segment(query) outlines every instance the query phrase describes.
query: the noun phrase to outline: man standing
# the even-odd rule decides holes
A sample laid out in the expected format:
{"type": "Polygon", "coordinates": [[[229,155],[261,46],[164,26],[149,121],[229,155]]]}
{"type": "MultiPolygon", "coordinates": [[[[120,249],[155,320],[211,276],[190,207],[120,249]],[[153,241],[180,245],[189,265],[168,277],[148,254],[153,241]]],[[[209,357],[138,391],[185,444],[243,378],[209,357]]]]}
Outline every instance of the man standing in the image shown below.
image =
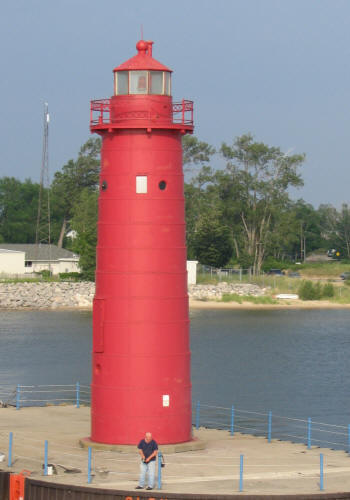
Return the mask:
{"type": "Polygon", "coordinates": [[[143,489],[145,484],[146,473],[148,473],[148,486],[145,490],[151,490],[154,488],[155,476],[155,470],[156,458],[158,451],[158,446],[156,442],[152,438],[152,434],[146,431],[145,438],[140,441],[138,445],[139,452],[141,457],[140,472],[139,484],[135,489],[143,489]]]}

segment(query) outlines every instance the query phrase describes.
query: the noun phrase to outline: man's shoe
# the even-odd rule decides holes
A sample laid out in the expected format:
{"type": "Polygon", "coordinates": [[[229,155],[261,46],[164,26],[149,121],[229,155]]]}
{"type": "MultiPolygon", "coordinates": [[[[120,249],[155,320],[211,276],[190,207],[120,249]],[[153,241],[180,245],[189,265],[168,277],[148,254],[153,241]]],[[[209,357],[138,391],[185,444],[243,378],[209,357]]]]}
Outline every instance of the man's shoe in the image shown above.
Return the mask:
{"type": "Polygon", "coordinates": [[[153,488],[148,486],[146,489],[147,490],[152,490],[153,488]]]}
{"type": "Polygon", "coordinates": [[[135,489],[143,489],[143,487],[138,485],[138,486],[135,487],[135,489]]]}

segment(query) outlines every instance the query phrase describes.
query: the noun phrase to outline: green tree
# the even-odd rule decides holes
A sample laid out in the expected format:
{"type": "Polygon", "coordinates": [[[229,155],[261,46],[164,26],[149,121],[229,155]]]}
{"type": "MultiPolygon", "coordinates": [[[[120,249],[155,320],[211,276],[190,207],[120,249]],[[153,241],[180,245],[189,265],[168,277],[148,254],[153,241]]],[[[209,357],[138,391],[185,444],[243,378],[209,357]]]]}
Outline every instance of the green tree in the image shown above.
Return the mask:
{"type": "Polygon", "coordinates": [[[225,266],[232,256],[233,249],[233,245],[230,228],[220,225],[220,223],[212,217],[209,217],[202,220],[200,225],[194,237],[194,247],[196,255],[201,263],[218,268],[225,266]]]}
{"type": "Polygon", "coordinates": [[[0,179],[0,240],[9,243],[35,243],[36,224],[38,205],[39,184],[33,183],[29,178],[23,182],[12,177],[4,177],[0,179]]]}
{"type": "Polygon", "coordinates": [[[194,243],[196,234],[200,227],[209,217],[213,217],[219,220],[220,210],[216,187],[211,182],[213,174],[210,166],[203,166],[196,176],[193,177],[190,183],[185,183],[185,201],[186,223],[186,231],[187,249],[189,258],[197,258],[194,243]]]}
{"type": "Polygon", "coordinates": [[[341,208],[336,225],[337,241],[344,254],[350,259],[350,207],[344,203],[341,208]]]}
{"type": "Polygon", "coordinates": [[[184,187],[185,197],[186,231],[187,253],[189,259],[196,258],[194,246],[194,238],[197,230],[203,218],[209,210],[210,205],[212,210],[212,204],[208,198],[205,186],[212,175],[211,169],[209,165],[210,160],[215,151],[215,149],[207,143],[200,141],[194,135],[185,135],[182,140],[184,169],[188,174],[189,181],[185,183],[184,187]],[[196,173],[193,170],[198,169],[196,173]]]}
{"type": "Polygon", "coordinates": [[[80,255],[80,259],[79,263],[82,271],[83,277],[93,281],[95,276],[96,260],[97,226],[97,209],[98,193],[85,188],[80,193],[78,198],[72,208],[72,212],[71,227],[76,231],[77,235],[72,244],[72,250],[80,255]]]}
{"type": "Polygon", "coordinates": [[[320,227],[321,246],[325,249],[331,249],[337,247],[338,243],[337,232],[337,227],[339,215],[335,207],[329,204],[321,204],[317,210],[319,219],[320,227]]]}
{"type": "Polygon", "coordinates": [[[227,212],[226,224],[234,228],[240,226],[239,234],[243,245],[243,251],[253,259],[253,273],[259,273],[264,259],[266,255],[268,242],[276,220],[289,201],[288,190],[291,186],[297,187],[303,184],[301,177],[298,170],[305,159],[305,155],[285,155],[278,147],[270,147],[263,143],[254,142],[252,134],[246,134],[235,139],[231,147],[224,142],[221,147],[221,153],[227,162],[225,172],[220,174],[220,189],[222,198],[226,197],[226,202],[230,208],[227,212]]]}
{"type": "MultiPolygon", "coordinates": [[[[272,230],[270,232],[266,245],[266,254],[277,261],[293,261],[298,259],[299,251],[299,244],[300,240],[299,235],[299,223],[295,216],[294,203],[289,201],[285,206],[281,208],[278,214],[274,217],[272,230]]],[[[279,267],[278,264],[269,267],[279,267]]]]}
{"type": "Polygon", "coordinates": [[[299,235],[299,243],[295,247],[295,253],[299,255],[301,260],[305,260],[307,254],[322,247],[324,240],[322,237],[322,228],[320,214],[311,204],[307,203],[303,200],[299,199],[294,204],[292,208],[293,210],[295,219],[297,223],[297,231],[299,235]]]}
{"type": "Polygon", "coordinates": [[[196,165],[200,165],[202,166],[209,163],[212,156],[215,152],[215,148],[203,141],[199,141],[197,137],[188,134],[183,136],[182,142],[183,154],[183,164],[187,169],[191,166],[196,165]]]}
{"type": "Polygon", "coordinates": [[[320,221],[322,242],[324,248],[330,249],[334,248],[340,251],[341,255],[350,258],[350,207],[344,202],[338,212],[332,205],[320,205],[318,212],[320,221]]]}
{"type": "Polygon", "coordinates": [[[86,189],[91,192],[95,192],[98,186],[99,179],[101,138],[91,138],[80,149],[77,160],[69,160],[67,164],[63,166],[62,171],[56,172],[54,178],[52,185],[52,208],[55,215],[56,224],[53,224],[53,233],[57,235],[58,245],[60,248],[63,244],[63,240],[69,223],[73,214],[73,206],[78,199],[82,191],[86,189]]]}

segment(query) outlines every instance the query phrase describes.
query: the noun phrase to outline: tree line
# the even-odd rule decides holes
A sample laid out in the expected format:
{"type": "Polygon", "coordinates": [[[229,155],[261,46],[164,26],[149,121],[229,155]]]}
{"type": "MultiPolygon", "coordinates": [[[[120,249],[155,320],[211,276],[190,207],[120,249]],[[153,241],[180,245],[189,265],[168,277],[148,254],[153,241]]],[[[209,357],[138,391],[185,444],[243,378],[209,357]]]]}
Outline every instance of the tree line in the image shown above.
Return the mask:
{"type": "MultiPolygon", "coordinates": [[[[223,143],[218,150],[194,136],[186,135],[183,139],[183,157],[186,174],[185,191],[187,240],[188,259],[197,259],[203,264],[219,267],[238,265],[258,273],[270,262],[303,260],[307,253],[317,250],[337,249],[342,257],[350,259],[350,206],[344,202],[339,209],[329,204],[321,204],[317,209],[302,199],[294,200],[290,199],[290,188],[297,188],[303,185],[301,170],[305,160],[305,154],[285,154],[278,148],[255,141],[251,134],[245,134],[234,139],[231,144],[223,143]],[[214,155],[219,155],[226,166],[220,169],[212,167],[214,155]]],[[[51,242],[69,248],[81,255],[81,266],[86,277],[94,278],[95,262],[96,232],[101,140],[92,137],[82,146],[76,159],[69,160],[60,171],[55,172],[50,190],[51,210],[51,242]],[[68,230],[74,230],[78,236],[72,240],[66,237],[68,230]]],[[[0,182],[0,242],[13,243],[34,243],[38,205],[39,185],[28,179],[21,181],[12,177],[1,177],[0,182]]]]}

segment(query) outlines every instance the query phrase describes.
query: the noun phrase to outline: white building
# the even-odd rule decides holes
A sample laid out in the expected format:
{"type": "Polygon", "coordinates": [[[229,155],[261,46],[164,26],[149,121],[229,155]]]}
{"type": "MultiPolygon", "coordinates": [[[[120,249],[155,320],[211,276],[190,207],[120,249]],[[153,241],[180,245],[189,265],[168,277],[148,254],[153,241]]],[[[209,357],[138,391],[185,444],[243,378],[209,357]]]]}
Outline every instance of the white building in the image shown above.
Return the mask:
{"type": "Polygon", "coordinates": [[[25,252],[21,251],[10,250],[8,249],[0,248],[0,274],[25,274],[25,252]]]}
{"type": "Polygon", "coordinates": [[[50,270],[52,274],[56,275],[60,273],[71,272],[80,272],[79,263],[79,256],[68,250],[52,245],[42,244],[38,245],[34,244],[14,244],[0,243],[0,274],[7,275],[28,275],[45,270],[50,270]]]}
{"type": "Polygon", "coordinates": [[[196,284],[197,271],[197,267],[198,261],[187,261],[187,285],[196,284]]]}
{"type": "MultiPolygon", "coordinates": [[[[45,270],[51,270],[52,275],[58,275],[59,273],[80,272],[79,263],[79,256],[68,250],[52,245],[42,244],[38,245],[32,244],[12,244],[0,243],[0,276],[17,276],[30,275],[45,270]]],[[[199,261],[187,261],[187,285],[196,284],[197,265],[199,261]]]]}

